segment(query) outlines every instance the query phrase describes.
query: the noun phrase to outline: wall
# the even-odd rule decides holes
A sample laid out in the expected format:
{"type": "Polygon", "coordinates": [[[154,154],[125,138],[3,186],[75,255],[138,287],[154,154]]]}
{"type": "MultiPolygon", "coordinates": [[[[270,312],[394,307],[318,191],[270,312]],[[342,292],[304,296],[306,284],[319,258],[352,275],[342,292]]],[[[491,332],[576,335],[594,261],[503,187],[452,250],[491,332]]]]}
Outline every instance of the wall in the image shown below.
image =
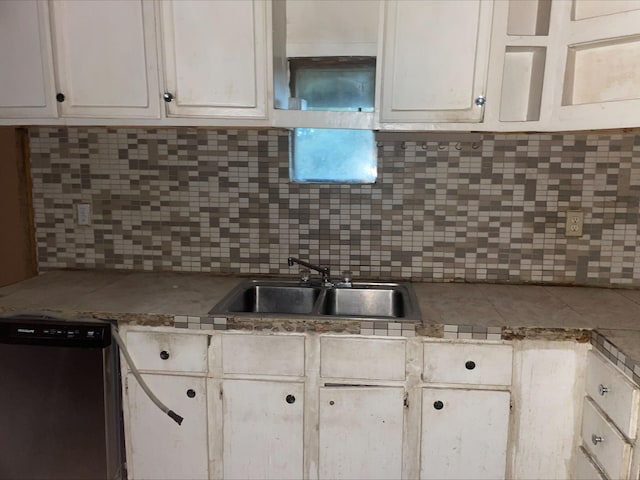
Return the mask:
{"type": "Polygon", "coordinates": [[[23,148],[26,144],[26,130],[11,127],[0,127],[0,233],[0,286],[12,284],[36,275],[37,270],[31,218],[30,193],[28,182],[28,160],[23,148]]]}
{"type": "Polygon", "coordinates": [[[281,130],[38,128],[30,130],[38,252],[41,269],[84,268],[187,271],[244,274],[295,275],[298,268],[288,268],[286,258],[291,255],[330,265],[335,273],[349,268],[356,278],[387,278],[437,281],[539,282],[596,285],[640,285],[640,251],[638,244],[640,189],[640,132],[614,135],[588,134],[484,135],[480,143],[448,143],[384,142],[379,149],[379,181],[373,186],[292,185],[288,178],[288,132],[281,130]],[[585,234],[580,238],[565,238],[564,212],[571,208],[585,211],[585,234]],[[75,226],[73,204],[91,202],[93,223],[91,227],[75,226]]]}

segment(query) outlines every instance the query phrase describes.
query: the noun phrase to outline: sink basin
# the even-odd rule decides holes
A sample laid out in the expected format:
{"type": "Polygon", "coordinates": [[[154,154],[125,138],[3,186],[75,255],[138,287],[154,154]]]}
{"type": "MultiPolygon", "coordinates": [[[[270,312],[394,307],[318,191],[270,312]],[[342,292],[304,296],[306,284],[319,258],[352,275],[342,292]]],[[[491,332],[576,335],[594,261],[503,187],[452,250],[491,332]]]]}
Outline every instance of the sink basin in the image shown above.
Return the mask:
{"type": "Polygon", "coordinates": [[[233,298],[229,303],[227,309],[229,312],[238,313],[242,312],[265,313],[306,314],[312,313],[316,301],[321,292],[321,288],[316,288],[300,286],[270,285],[255,284],[251,285],[239,292],[233,298]]]}
{"type": "Polygon", "coordinates": [[[405,300],[401,291],[394,287],[384,288],[355,288],[336,288],[327,290],[322,313],[326,315],[380,317],[387,317],[400,318],[404,316],[405,306],[405,300]]]}
{"type": "Polygon", "coordinates": [[[388,283],[353,283],[352,287],[340,286],[324,286],[301,283],[297,281],[267,280],[247,280],[242,282],[217,304],[209,313],[213,315],[244,316],[275,316],[297,318],[343,319],[350,320],[391,320],[407,322],[421,322],[421,317],[413,289],[408,284],[388,283]]]}

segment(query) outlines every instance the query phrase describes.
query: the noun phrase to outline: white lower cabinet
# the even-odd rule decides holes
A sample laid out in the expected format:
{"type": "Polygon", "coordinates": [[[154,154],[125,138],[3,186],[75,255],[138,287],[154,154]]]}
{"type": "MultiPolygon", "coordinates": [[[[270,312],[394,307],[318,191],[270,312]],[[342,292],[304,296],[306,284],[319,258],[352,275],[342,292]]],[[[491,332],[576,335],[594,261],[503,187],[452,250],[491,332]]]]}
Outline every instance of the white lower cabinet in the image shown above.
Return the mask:
{"type": "Polygon", "coordinates": [[[143,376],[159,399],[185,419],[180,427],[150,402],[130,372],[126,374],[125,403],[125,431],[130,479],[391,479],[410,478],[437,479],[497,479],[505,477],[510,406],[510,374],[493,375],[494,364],[499,364],[502,372],[511,361],[512,351],[496,344],[466,343],[464,347],[452,348],[450,342],[425,342],[420,339],[378,338],[309,334],[253,334],[234,332],[194,332],[136,327],[126,331],[132,357],[143,369],[143,376]],[[452,364],[456,374],[442,379],[432,368],[424,379],[425,366],[452,364]],[[493,361],[492,354],[499,351],[499,361],[493,361]]]}
{"type": "Polygon", "coordinates": [[[403,417],[404,413],[404,387],[394,387],[336,386],[336,387],[320,387],[319,428],[319,478],[324,479],[401,479],[402,469],[403,417]]]}
{"type": "Polygon", "coordinates": [[[422,394],[422,423],[420,457],[421,462],[420,479],[496,479],[505,478],[510,402],[510,392],[500,391],[437,388],[424,388],[422,394]]]}
{"type": "Polygon", "coordinates": [[[234,380],[222,381],[223,437],[223,470],[225,479],[299,479],[303,477],[303,434],[304,382],[283,382],[252,380],[234,380]]]}
{"type": "Polygon", "coordinates": [[[158,398],[176,413],[184,418],[180,426],[154,405],[144,392],[132,374],[126,376],[127,387],[126,404],[128,411],[127,465],[130,479],[165,479],[169,480],[184,479],[208,479],[208,442],[206,378],[157,374],[144,375],[143,378],[158,398]]]}
{"type": "Polygon", "coordinates": [[[600,469],[592,460],[583,447],[580,447],[578,453],[575,480],[606,480],[606,478],[600,469]]]}
{"type": "MultiPolygon", "coordinates": [[[[605,478],[618,479],[638,479],[640,474],[638,471],[640,462],[637,451],[637,438],[640,390],[605,358],[599,354],[592,351],[588,355],[582,418],[581,425],[581,434],[582,446],[579,452],[604,472],[605,478]]],[[[586,468],[585,461],[578,454],[577,467],[578,474],[586,468]]]]}

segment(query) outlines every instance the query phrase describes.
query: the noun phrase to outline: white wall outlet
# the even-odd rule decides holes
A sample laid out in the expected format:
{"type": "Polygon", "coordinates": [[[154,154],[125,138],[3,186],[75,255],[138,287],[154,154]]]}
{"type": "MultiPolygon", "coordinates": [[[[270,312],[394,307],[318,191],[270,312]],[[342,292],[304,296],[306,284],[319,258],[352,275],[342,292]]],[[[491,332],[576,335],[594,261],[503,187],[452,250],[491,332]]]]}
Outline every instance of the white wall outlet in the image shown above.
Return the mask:
{"type": "Polygon", "coordinates": [[[584,215],[582,211],[577,210],[573,211],[567,211],[565,236],[570,237],[578,237],[582,236],[583,232],[583,227],[584,215]]]}
{"type": "Polygon", "coordinates": [[[76,214],[77,224],[80,226],[89,226],[91,223],[91,209],[90,204],[86,203],[80,203],[76,205],[76,214]]]}

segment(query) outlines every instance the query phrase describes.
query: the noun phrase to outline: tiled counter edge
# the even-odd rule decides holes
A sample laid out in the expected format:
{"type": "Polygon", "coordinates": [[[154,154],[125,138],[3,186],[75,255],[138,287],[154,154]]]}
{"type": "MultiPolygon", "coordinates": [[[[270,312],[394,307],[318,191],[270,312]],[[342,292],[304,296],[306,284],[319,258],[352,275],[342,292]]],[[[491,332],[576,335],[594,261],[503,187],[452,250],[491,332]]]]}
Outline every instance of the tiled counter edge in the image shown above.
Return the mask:
{"type": "Polygon", "coordinates": [[[596,330],[592,330],[591,343],[596,350],[603,354],[603,356],[613,363],[616,367],[630,379],[638,385],[640,385],[640,360],[633,359],[627,355],[603,335],[596,330]]]}

